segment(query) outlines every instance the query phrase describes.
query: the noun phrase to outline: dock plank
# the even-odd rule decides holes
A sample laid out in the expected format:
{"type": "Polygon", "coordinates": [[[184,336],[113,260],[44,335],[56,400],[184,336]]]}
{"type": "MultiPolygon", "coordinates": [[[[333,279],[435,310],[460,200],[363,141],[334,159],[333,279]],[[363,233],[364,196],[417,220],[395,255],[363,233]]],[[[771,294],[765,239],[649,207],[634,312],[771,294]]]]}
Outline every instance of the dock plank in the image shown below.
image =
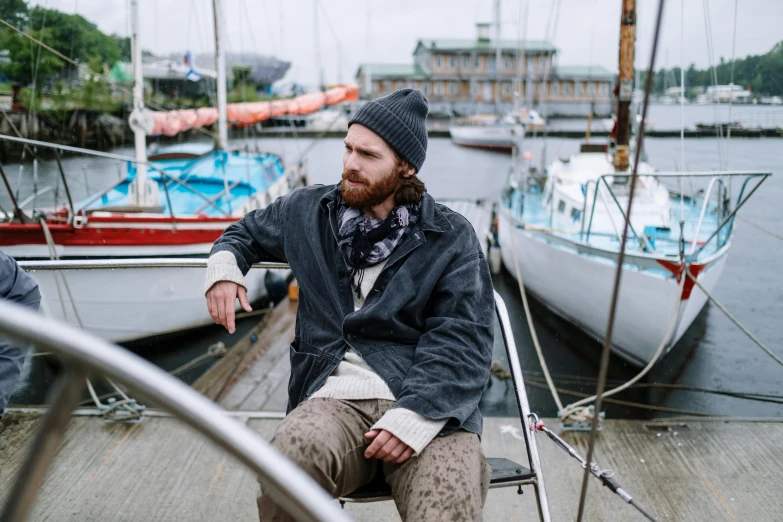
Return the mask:
{"type": "MultiPolygon", "coordinates": [[[[256,516],[255,498],[259,489],[254,477],[236,461],[172,418],[148,416],[141,425],[106,425],[100,418],[75,416],[32,513],[31,520],[53,522],[72,520],[98,521],[167,520],[253,520],[256,516]]],[[[616,478],[634,498],[660,520],[726,521],[739,520],[777,521],[783,510],[783,453],[783,422],[687,421],[687,428],[675,426],[670,431],[658,432],[645,428],[652,422],[606,420],[596,446],[596,460],[601,467],[615,470],[616,478]]],[[[583,472],[578,464],[544,436],[537,437],[554,520],[567,521],[575,518],[583,472]]],[[[34,415],[20,416],[12,410],[0,424],[0,506],[4,501],[40,418],[34,415]]],[[[526,463],[518,418],[486,418],[482,443],[487,456],[501,456],[526,463]]],[[[535,498],[530,488],[520,497],[514,488],[490,491],[484,512],[485,520],[536,520],[535,498]]],[[[585,520],[594,521],[640,520],[636,511],[591,479],[585,520]]],[[[392,502],[346,506],[347,513],[358,521],[400,520],[392,502]]],[[[268,440],[281,421],[251,418],[247,424],[268,440]]],[[[587,433],[567,433],[563,437],[579,451],[586,454],[587,433]]]]}

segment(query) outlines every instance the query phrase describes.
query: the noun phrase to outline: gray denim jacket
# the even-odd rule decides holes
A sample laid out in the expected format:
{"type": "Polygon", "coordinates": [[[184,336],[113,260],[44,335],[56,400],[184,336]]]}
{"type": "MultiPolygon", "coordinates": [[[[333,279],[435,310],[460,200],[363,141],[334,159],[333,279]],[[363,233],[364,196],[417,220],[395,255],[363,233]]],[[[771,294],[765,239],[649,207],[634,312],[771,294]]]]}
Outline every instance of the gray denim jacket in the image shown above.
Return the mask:
{"type": "Polygon", "coordinates": [[[360,311],[354,311],[348,265],[337,245],[337,203],[339,185],[327,186],[320,185],[296,190],[261,210],[250,212],[240,221],[229,226],[213,246],[212,252],[231,251],[244,275],[255,261],[288,261],[300,287],[295,340],[290,349],[292,373],[290,378],[288,412],[321,387],[340,361],[350,345],[387,384],[397,400],[395,407],[403,407],[435,420],[448,419],[441,436],[462,429],[481,435],[482,420],[477,403],[489,378],[493,341],[494,297],[488,266],[471,225],[464,217],[435,202],[428,193],[423,196],[420,219],[404,242],[393,252],[360,311]]]}

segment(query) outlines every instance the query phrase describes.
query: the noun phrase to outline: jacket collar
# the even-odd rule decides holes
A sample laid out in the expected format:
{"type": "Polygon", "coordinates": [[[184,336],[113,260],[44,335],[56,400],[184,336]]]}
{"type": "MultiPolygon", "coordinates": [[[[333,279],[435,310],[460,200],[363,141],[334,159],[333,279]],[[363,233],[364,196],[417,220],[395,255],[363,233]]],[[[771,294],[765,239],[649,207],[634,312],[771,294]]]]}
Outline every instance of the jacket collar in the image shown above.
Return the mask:
{"type": "MultiPolygon", "coordinates": [[[[419,225],[423,231],[429,231],[441,233],[451,230],[453,227],[448,220],[439,209],[433,197],[425,192],[422,196],[419,225]]],[[[331,205],[333,208],[340,195],[340,185],[336,184],[325,194],[320,198],[319,205],[322,211],[328,212],[331,205]]]]}

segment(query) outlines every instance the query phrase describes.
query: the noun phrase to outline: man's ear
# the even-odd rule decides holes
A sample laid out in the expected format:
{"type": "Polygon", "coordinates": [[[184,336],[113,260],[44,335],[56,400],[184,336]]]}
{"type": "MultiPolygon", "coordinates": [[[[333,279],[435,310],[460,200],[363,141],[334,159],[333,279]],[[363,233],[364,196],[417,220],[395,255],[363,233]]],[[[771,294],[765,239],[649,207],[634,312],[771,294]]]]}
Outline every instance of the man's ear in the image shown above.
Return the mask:
{"type": "Polygon", "coordinates": [[[404,178],[405,179],[407,180],[413,177],[416,173],[415,169],[414,168],[409,166],[406,170],[404,178]]]}

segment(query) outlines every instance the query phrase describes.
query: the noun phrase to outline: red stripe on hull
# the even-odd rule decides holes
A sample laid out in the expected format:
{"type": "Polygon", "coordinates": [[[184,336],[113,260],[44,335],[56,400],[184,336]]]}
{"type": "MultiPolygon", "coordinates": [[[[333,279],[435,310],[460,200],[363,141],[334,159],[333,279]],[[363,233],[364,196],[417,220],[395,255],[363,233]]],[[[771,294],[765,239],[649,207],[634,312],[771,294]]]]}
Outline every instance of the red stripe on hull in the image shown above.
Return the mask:
{"type": "MultiPolygon", "coordinates": [[[[62,246],[148,246],[201,244],[214,242],[222,233],[224,229],[191,229],[177,230],[158,228],[133,228],[115,227],[107,228],[88,226],[81,228],[75,228],[69,225],[58,224],[49,225],[55,244],[62,246]]],[[[0,227],[0,246],[39,245],[45,245],[46,241],[41,226],[34,224],[30,225],[9,225],[0,227]]],[[[231,222],[225,222],[227,227],[231,222]]]]}
{"type": "MultiPolygon", "coordinates": [[[[678,283],[683,275],[683,266],[682,264],[661,260],[656,261],[663,266],[675,276],[678,283]]],[[[689,299],[693,288],[695,285],[693,279],[689,278],[685,281],[681,298],[683,300],[689,299]]],[[[694,278],[698,278],[699,274],[706,268],[707,264],[691,264],[689,267],[689,272],[694,278]]]]}

